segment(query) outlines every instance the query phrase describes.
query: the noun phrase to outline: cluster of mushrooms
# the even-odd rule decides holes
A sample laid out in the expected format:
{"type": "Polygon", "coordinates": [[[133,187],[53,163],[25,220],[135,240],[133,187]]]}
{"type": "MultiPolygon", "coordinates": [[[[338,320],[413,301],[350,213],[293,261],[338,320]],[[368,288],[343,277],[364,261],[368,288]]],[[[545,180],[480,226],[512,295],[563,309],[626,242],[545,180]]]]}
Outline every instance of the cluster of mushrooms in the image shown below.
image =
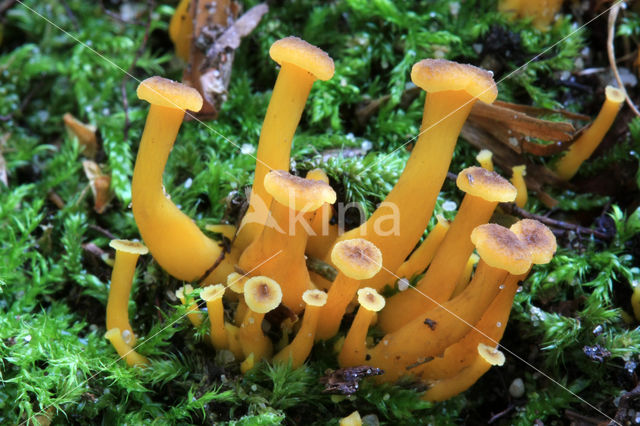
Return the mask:
{"type": "Polygon", "coordinates": [[[254,180],[247,211],[239,226],[219,225],[208,228],[233,240],[229,253],[208,236],[165,195],[162,180],[163,171],[186,110],[199,111],[203,101],[195,89],[157,76],[141,82],[136,94],[151,104],[137,156],[132,184],[132,210],[144,244],[116,239],[110,244],[117,252],[107,308],[107,337],[128,364],[145,366],[149,361],[134,350],[136,339],[126,312],[137,257],[149,251],[157,263],[176,279],[202,285],[198,290],[187,284],[175,293],[186,307],[189,320],[198,327],[208,318],[210,344],[217,350],[229,350],[241,363],[242,372],[250,370],[258,362],[290,363],[294,369],[304,364],[315,342],[333,339],[340,367],[368,365],[385,371],[376,380],[390,383],[407,376],[428,384],[425,400],[440,401],[464,391],[493,365],[503,365],[505,357],[497,347],[504,332],[514,296],[533,265],[549,262],[556,250],[554,234],[534,219],[517,221],[509,228],[489,222],[499,202],[513,202],[519,194],[515,186],[495,172],[482,167],[470,167],[458,172],[456,184],[466,194],[452,223],[441,217],[421,243],[442,185],[445,180],[459,133],[475,101],[493,103],[498,93],[491,72],[445,60],[424,59],[413,66],[411,80],[427,92],[420,135],[403,172],[394,188],[366,222],[346,233],[332,221],[336,196],[324,171],[315,168],[302,178],[289,173],[291,143],[314,81],[331,79],[335,63],[325,52],[294,36],[275,41],[269,52],[280,68],[260,136],[254,180]],[[291,314],[278,325],[280,339],[273,339],[264,332],[265,315],[279,307],[291,314]],[[333,282],[307,269],[306,256],[322,259],[338,271],[333,282]],[[388,284],[400,290],[386,300],[379,292],[388,284]],[[376,342],[366,336],[374,325],[385,334],[376,342]],[[418,283],[407,289],[410,278],[418,283]],[[345,318],[354,319],[342,328],[345,318]]]}

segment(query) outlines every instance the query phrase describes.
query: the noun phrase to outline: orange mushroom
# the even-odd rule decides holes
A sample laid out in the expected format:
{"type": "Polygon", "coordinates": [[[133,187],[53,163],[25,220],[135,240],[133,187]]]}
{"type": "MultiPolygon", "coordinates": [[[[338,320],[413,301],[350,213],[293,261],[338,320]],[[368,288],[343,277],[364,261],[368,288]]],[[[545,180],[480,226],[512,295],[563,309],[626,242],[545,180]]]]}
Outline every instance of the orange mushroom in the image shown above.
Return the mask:
{"type": "Polygon", "coordinates": [[[261,131],[258,145],[255,175],[248,208],[236,239],[236,244],[241,250],[247,247],[253,240],[259,236],[267,219],[267,209],[271,202],[271,197],[264,185],[264,179],[270,170],[289,170],[291,143],[313,83],[318,79],[324,81],[328,80],[334,75],[334,64],[332,59],[322,50],[296,37],[287,37],[275,42],[270,49],[270,55],[281,67],[272,94],[261,131]]]}
{"type": "Polygon", "coordinates": [[[229,346],[224,319],[224,308],[222,302],[222,298],[225,291],[225,286],[221,284],[210,285],[203,288],[199,296],[206,302],[208,315],[210,324],[210,340],[215,349],[227,349],[229,346]]]}
{"type": "Polygon", "coordinates": [[[581,164],[590,157],[602,140],[613,123],[617,115],[625,100],[625,96],[623,91],[617,88],[608,85],[605,90],[605,94],[606,98],[601,109],[596,118],[591,124],[568,149],[565,154],[555,165],[555,170],[559,177],[564,180],[570,180],[577,172],[581,164]]]}
{"type": "Polygon", "coordinates": [[[317,340],[326,340],[336,335],[348,304],[354,298],[362,281],[374,276],[380,269],[382,265],[382,256],[379,249],[372,243],[364,239],[352,239],[339,242],[334,245],[331,255],[332,260],[340,272],[334,281],[328,293],[328,300],[322,312],[323,321],[318,324],[317,340]]]}
{"type": "Polygon", "coordinates": [[[382,203],[365,223],[341,236],[339,241],[360,237],[368,239],[381,250],[384,261],[384,270],[363,284],[379,290],[386,284],[394,281],[393,274],[416,245],[423,234],[432,214],[436,200],[447,173],[459,133],[474,103],[478,100],[491,104],[497,96],[497,88],[490,72],[471,66],[440,59],[426,59],[414,64],[411,74],[412,81],[427,92],[422,123],[418,139],[402,174],[397,183],[382,203]]]}
{"type": "Polygon", "coordinates": [[[532,22],[535,27],[540,30],[547,30],[553,21],[555,16],[560,10],[563,0],[538,0],[534,1],[522,0],[500,0],[498,4],[498,10],[504,13],[512,14],[513,16],[523,18],[532,18],[532,22]]]}
{"type": "Polygon", "coordinates": [[[257,274],[271,277],[279,283],[283,290],[283,303],[297,315],[304,307],[302,295],[306,290],[312,288],[304,254],[309,232],[308,216],[304,214],[315,211],[327,203],[334,203],[337,196],[330,186],[323,181],[303,179],[283,171],[270,171],[265,178],[265,188],[273,198],[271,205],[272,222],[263,228],[262,232],[242,254],[239,260],[240,269],[253,271],[257,274]]]}
{"type": "Polygon", "coordinates": [[[306,308],[301,325],[293,341],[274,356],[273,361],[276,362],[285,363],[291,360],[291,365],[294,370],[302,365],[309,355],[313,346],[317,326],[320,313],[327,300],[327,294],[320,290],[306,290],[303,295],[303,299],[306,304],[306,308]]]}
{"type": "Polygon", "coordinates": [[[392,381],[406,374],[412,374],[411,369],[444,352],[447,347],[461,339],[469,330],[472,325],[476,324],[499,291],[499,287],[508,273],[517,274],[525,273],[531,265],[531,259],[528,247],[509,229],[493,224],[485,224],[475,228],[470,236],[481,258],[474,276],[470,284],[459,296],[425,312],[397,330],[384,336],[381,342],[371,350],[371,365],[385,370],[385,374],[381,379],[385,381],[392,381]]]}
{"type": "Polygon", "coordinates": [[[512,169],[513,174],[512,175],[511,182],[517,190],[517,195],[515,200],[515,204],[519,207],[524,208],[527,202],[528,198],[527,186],[524,177],[526,174],[526,165],[520,165],[518,166],[513,166],[512,169]]]}
{"type": "Polygon", "coordinates": [[[419,247],[412,253],[408,260],[401,265],[396,272],[396,276],[403,278],[410,278],[425,271],[430,264],[450,227],[449,222],[443,216],[438,215],[436,224],[419,247]]]}
{"type": "Polygon", "coordinates": [[[136,265],[139,256],[148,253],[148,249],[141,243],[127,240],[111,240],[109,245],[116,250],[115,263],[112,271],[106,313],[106,326],[108,330],[117,328],[123,332],[122,338],[126,344],[135,345],[136,339],[129,321],[128,308],[132,283],[136,265]]]}
{"type": "MultiPolygon", "coordinates": [[[[306,252],[308,255],[318,259],[323,259],[331,249],[335,241],[338,237],[340,233],[340,229],[338,223],[330,224],[334,213],[333,206],[329,203],[324,203],[320,209],[316,210],[314,215],[310,221],[310,226],[313,232],[309,237],[306,248],[306,252]]],[[[320,169],[314,169],[307,172],[306,179],[319,180],[329,184],[329,179],[325,172],[320,169]]]]}
{"type": "Polygon", "coordinates": [[[492,159],[493,155],[491,151],[487,149],[482,149],[475,157],[478,162],[480,166],[487,170],[492,171],[494,171],[494,168],[492,159]]]}
{"type": "MultiPolygon", "coordinates": [[[[163,171],[186,110],[199,111],[202,105],[202,98],[196,90],[179,83],[159,77],[152,77],[145,80],[138,86],[137,93],[139,98],[148,101],[151,105],[139,147],[132,179],[132,204],[133,214],[143,240],[154,258],[163,269],[176,278],[186,281],[196,281],[214,264],[222,249],[216,242],[208,238],[189,217],[180,211],[165,195],[162,180],[163,171]]],[[[217,276],[215,270],[204,282],[222,281],[227,275],[217,276]]]]}
{"type": "Polygon", "coordinates": [[[358,290],[358,302],[360,306],[343,344],[338,359],[340,367],[351,367],[365,364],[366,352],[366,338],[369,327],[376,313],[385,307],[385,299],[372,288],[366,287],[358,290]]]}
{"type": "Polygon", "coordinates": [[[499,202],[513,201],[516,196],[516,189],[505,179],[496,173],[476,166],[463,169],[458,175],[456,182],[458,188],[466,193],[459,210],[424,277],[417,283],[416,289],[429,297],[424,297],[414,291],[408,291],[396,294],[387,300],[387,307],[379,316],[379,327],[388,332],[396,330],[425,311],[449,299],[455,288],[459,277],[473,250],[474,246],[469,237],[475,227],[488,222],[499,202]]]}
{"type": "Polygon", "coordinates": [[[141,355],[134,350],[131,345],[127,344],[123,339],[121,330],[118,328],[111,328],[105,334],[105,338],[109,340],[112,345],[116,350],[119,356],[125,360],[129,366],[134,366],[145,367],[149,362],[147,358],[141,355]]]}

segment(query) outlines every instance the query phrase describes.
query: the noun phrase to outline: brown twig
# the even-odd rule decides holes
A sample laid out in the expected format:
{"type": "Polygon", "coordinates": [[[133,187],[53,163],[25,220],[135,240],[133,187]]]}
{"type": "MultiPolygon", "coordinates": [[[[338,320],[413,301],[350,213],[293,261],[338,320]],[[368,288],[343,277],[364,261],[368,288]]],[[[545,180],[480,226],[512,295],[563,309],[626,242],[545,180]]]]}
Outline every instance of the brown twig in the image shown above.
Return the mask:
{"type": "Polygon", "coordinates": [[[513,203],[501,203],[500,206],[505,212],[528,219],[534,219],[549,226],[566,230],[574,231],[583,234],[588,234],[603,240],[610,240],[612,236],[602,232],[575,224],[554,219],[529,212],[524,209],[519,207],[513,203]]]}
{"type": "Polygon", "coordinates": [[[515,408],[515,405],[511,404],[510,404],[507,408],[496,414],[491,417],[487,422],[487,424],[491,424],[503,417],[510,412],[515,408]]]}
{"type": "Polygon", "coordinates": [[[607,52],[611,69],[618,84],[620,89],[624,93],[626,101],[629,106],[636,115],[636,116],[640,116],[640,112],[636,107],[630,97],[620,76],[616,63],[614,48],[615,25],[619,11],[623,2],[619,2],[612,6],[609,13],[608,20],[607,52]]]}
{"type": "Polygon", "coordinates": [[[117,239],[117,236],[116,236],[109,231],[97,225],[93,224],[89,224],[88,227],[102,234],[108,238],[111,239],[117,239]]]}
{"type": "Polygon", "coordinates": [[[138,61],[145,49],[148,41],[152,19],[152,14],[155,7],[155,0],[148,0],[148,18],[142,42],[136,53],[136,54],[121,83],[121,93],[123,101],[123,106],[125,118],[123,132],[123,139],[127,140],[130,126],[130,122],[128,109],[129,107],[127,97],[126,87],[125,86],[138,61]]]}
{"type": "Polygon", "coordinates": [[[306,265],[309,271],[314,272],[326,279],[332,282],[334,281],[338,273],[338,271],[332,266],[316,258],[311,257],[307,257],[306,261],[306,265]]]}

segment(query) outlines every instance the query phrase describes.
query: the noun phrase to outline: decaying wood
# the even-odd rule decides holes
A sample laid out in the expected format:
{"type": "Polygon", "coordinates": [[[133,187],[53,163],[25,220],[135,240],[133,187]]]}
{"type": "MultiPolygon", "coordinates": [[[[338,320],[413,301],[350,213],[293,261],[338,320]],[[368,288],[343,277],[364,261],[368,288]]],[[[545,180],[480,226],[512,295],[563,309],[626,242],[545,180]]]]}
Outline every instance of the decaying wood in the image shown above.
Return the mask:
{"type": "Polygon", "coordinates": [[[183,73],[183,82],[197,89],[203,96],[204,103],[200,112],[195,115],[202,119],[214,119],[217,115],[219,108],[226,98],[230,79],[235,49],[239,46],[241,38],[249,34],[268,10],[266,4],[260,4],[252,8],[236,21],[240,8],[236,2],[229,0],[192,0],[189,7],[190,16],[193,21],[194,32],[192,38],[188,64],[183,73]]]}

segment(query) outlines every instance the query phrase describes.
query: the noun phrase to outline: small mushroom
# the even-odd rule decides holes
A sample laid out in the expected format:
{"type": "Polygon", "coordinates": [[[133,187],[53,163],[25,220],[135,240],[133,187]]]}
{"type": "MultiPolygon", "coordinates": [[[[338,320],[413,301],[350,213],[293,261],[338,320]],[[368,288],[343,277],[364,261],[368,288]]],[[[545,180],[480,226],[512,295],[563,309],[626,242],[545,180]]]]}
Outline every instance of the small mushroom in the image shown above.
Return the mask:
{"type": "Polygon", "coordinates": [[[116,250],[115,261],[111,276],[106,313],[106,325],[108,330],[117,328],[122,331],[124,342],[130,345],[135,345],[136,340],[131,326],[129,321],[128,306],[135,269],[139,256],[148,253],[148,249],[141,243],[133,241],[115,239],[110,241],[109,245],[116,250]]]}
{"type": "Polygon", "coordinates": [[[112,328],[105,333],[105,337],[112,345],[116,350],[119,356],[125,360],[129,366],[134,366],[145,367],[149,362],[147,358],[141,355],[134,350],[131,345],[127,344],[123,339],[121,330],[118,328],[112,328]]]}
{"type": "Polygon", "coordinates": [[[563,157],[561,157],[555,165],[555,170],[559,177],[564,180],[570,180],[577,172],[581,164],[591,156],[602,140],[613,123],[617,115],[625,100],[625,96],[623,91],[617,88],[608,85],[605,90],[605,101],[600,111],[595,119],[591,124],[568,149],[563,157]]]}
{"type": "Polygon", "coordinates": [[[493,155],[491,151],[487,149],[482,149],[475,157],[481,167],[489,171],[494,171],[494,167],[492,159],[493,155]]]}
{"type": "Polygon", "coordinates": [[[348,304],[354,297],[362,281],[374,276],[380,269],[382,264],[382,255],[377,247],[369,241],[364,239],[351,239],[349,240],[341,241],[334,246],[331,255],[331,259],[340,272],[329,289],[327,303],[323,309],[323,321],[318,324],[317,340],[326,340],[336,335],[348,304]]]}
{"type": "Polygon", "coordinates": [[[228,342],[227,333],[224,324],[224,308],[222,302],[222,298],[225,291],[225,286],[220,284],[206,286],[202,289],[200,296],[206,303],[210,326],[210,340],[215,349],[227,349],[229,345],[228,342]]]}
{"type": "Polygon", "coordinates": [[[315,338],[316,331],[320,313],[327,302],[327,294],[320,290],[308,290],[303,293],[303,299],[306,304],[306,308],[301,325],[293,341],[274,356],[273,361],[276,362],[285,363],[291,360],[291,365],[293,369],[299,368],[304,362],[310,354],[315,338]]]}
{"type": "Polygon", "coordinates": [[[351,367],[365,364],[366,358],[366,338],[369,327],[376,313],[385,307],[385,299],[372,288],[366,287],[358,290],[358,302],[360,306],[353,322],[346,337],[338,358],[340,368],[351,367]]]}
{"type": "Polygon", "coordinates": [[[515,204],[520,208],[524,208],[526,204],[528,199],[528,195],[526,182],[524,178],[526,175],[526,165],[512,166],[512,177],[510,181],[517,190],[517,195],[515,200],[515,204]]]}

